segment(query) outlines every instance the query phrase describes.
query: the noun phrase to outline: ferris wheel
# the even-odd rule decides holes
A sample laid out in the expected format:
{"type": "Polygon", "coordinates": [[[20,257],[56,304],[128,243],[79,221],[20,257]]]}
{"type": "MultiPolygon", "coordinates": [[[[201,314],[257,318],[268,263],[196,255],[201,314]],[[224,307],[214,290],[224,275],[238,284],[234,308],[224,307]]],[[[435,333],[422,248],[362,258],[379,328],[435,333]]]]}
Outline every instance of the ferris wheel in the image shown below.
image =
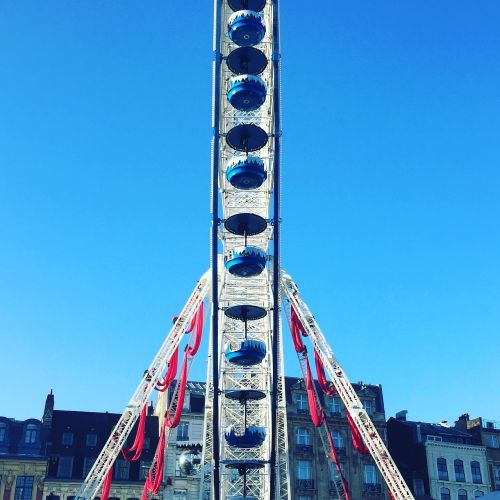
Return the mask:
{"type": "Polygon", "coordinates": [[[93,499],[102,488],[101,500],[105,500],[110,486],[110,471],[135,425],[139,421],[130,460],[139,456],[142,446],[140,433],[147,403],[153,393],[158,392],[157,410],[161,425],[160,441],[144,487],[143,500],[158,493],[163,477],[165,451],[170,433],[179,423],[189,371],[199,348],[207,311],[210,315],[210,330],[204,423],[204,444],[199,467],[200,500],[270,500],[292,498],[289,480],[281,312],[285,314],[305,382],[312,421],[318,431],[334,478],[335,498],[349,500],[349,490],[338,461],[330,429],[318,400],[305,341],[309,338],[320,388],[327,394],[338,394],[345,406],[355,448],[361,453],[371,454],[387,484],[390,497],[397,500],[409,500],[413,497],[311,312],[301,297],[297,285],[280,266],[280,169],[281,143],[279,0],[215,0],[213,97],[211,266],[200,280],[144,376],[76,497],[80,499],[93,499]],[[179,347],[187,334],[188,340],[177,379],[179,347]]]}

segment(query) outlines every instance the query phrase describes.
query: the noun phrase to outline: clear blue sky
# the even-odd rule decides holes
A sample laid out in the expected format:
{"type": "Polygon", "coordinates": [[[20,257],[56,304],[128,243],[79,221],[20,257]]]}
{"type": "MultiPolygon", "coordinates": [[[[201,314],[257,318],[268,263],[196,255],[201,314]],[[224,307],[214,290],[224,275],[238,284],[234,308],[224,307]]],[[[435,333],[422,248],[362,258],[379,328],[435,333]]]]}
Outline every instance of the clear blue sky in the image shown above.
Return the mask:
{"type": "MultiPolygon", "coordinates": [[[[409,2],[384,0],[329,3],[319,10],[297,1],[282,2],[283,96],[283,265],[295,278],[351,380],[383,384],[387,415],[408,408],[409,418],[433,421],[454,419],[464,412],[500,420],[498,391],[500,348],[500,172],[500,2],[453,0],[409,2]]],[[[149,1],[3,0],[0,9],[0,414],[18,418],[41,417],[45,394],[53,387],[58,409],[121,411],[196,281],[209,265],[209,223],[212,2],[149,1]]],[[[205,379],[204,348],[198,358],[192,377],[205,379]]],[[[294,352],[286,350],[288,375],[299,374],[294,352]]]]}

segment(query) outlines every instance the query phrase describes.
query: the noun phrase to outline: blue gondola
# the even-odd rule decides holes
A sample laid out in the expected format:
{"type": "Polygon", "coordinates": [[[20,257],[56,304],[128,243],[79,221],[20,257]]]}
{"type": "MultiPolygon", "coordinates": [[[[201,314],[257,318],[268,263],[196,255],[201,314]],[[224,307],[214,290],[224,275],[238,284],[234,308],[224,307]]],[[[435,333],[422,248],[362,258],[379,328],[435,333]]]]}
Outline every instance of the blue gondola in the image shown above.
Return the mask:
{"type": "Polygon", "coordinates": [[[253,156],[239,156],[234,158],[227,164],[226,177],[233,187],[244,190],[255,189],[261,186],[266,179],[267,175],[264,167],[264,163],[260,158],[253,156]]]}
{"type": "Polygon", "coordinates": [[[225,352],[226,359],[231,363],[241,366],[252,366],[262,362],[266,354],[266,347],[263,341],[252,340],[244,340],[239,343],[239,347],[235,349],[232,348],[231,344],[228,345],[225,352]]]}
{"type": "Polygon", "coordinates": [[[256,11],[261,11],[264,7],[266,3],[266,0],[228,0],[228,4],[233,11],[237,11],[243,9],[250,9],[256,11]]]}
{"type": "Polygon", "coordinates": [[[264,102],[266,98],[266,86],[263,80],[259,77],[254,75],[246,74],[232,77],[229,82],[229,87],[227,97],[232,106],[238,110],[246,112],[258,109],[264,102]]]}
{"type": "Polygon", "coordinates": [[[231,72],[239,75],[244,74],[251,74],[256,75],[262,73],[267,65],[268,61],[264,53],[260,50],[254,47],[239,47],[228,54],[226,61],[227,65],[231,72]]]}
{"type": "Polygon", "coordinates": [[[245,304],[227,307],[224,311],[226,316],[235,319],[242,321],[252,321],[264,318],[267,314],[266,309],[258,306],[245,304]]]}
{"type": "Polygon", "coordinates": [[[240,10],[231,15],[228,21],[228,34],[230,39],[238,46],[252,46],[260,43],[264,36],[266,31],[259,13],[251,10],[240,10]]]}
{"type": "Polygon", "coordinates": [[[265,252],[257,247],[249,246],[241,246],[233,249],[225,260],[225,268],[232,274],[241,277],[250,277],[259,275],[264,269],[266,265],[267,256],[265,252]]]}
{"type": "Polygon", "coordinates": [[[268,135],[260,126],[253,124],[240,124],[229,130],[226,135],[226,141],[231,148],[239,151],[250,152],[258,150],[264,147],[268,140],[268,135]]]}
{"type": "Polygon", "coordinates": [[[251,236],[259,234],[266,230],[267,226],[267,220],[256,214],[244,212],[240,212],[229,217],[224,222],[225,229],[231,233],[242,236],[251,236]]]}
{"type": "Polygon", "coordinates": [[[225,438],[229,445],[234,447],[243,448],[254,448],[260,446],[264,441],[266,437],[266,432],[264,427],[251,425],[246,428],[244,434],[238,435],[232,427],[228,428],[225,433],[225,438]]]}

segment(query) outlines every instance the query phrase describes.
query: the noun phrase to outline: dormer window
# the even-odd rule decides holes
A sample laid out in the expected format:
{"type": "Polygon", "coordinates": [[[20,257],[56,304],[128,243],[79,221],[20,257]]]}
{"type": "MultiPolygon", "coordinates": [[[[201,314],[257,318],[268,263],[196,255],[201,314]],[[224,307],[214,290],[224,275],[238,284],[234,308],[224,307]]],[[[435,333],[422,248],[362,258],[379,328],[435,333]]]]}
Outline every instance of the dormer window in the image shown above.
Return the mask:
{"type": "Polygon", "coordinates": [[[86,436],[86,446],[93,447],[97,445],[97,437],[98,437],[96,433],[88,433],[86,436]]]}
{"type": "Polygon", "coordinates": [[[37,433],[38,429],[36,425],[34,424],[29,424],[26,426],[25,437],[24,442],[27,444],[32,444],[36,443],[37,439],[37,433]]]}
{"type": "Polygon", "coordinates": [[[296,397],[296,408],[298,413],[307,413],[308,411],[308,404],[307,395],[305,394],[297,394],[296,397]]]}
{"type": "Polygon", "coordinates": [[[62,445],[71,446],[73,443],[73,433],[71,432],[63,432],[61,441],[62,445]]]}
{"type": "Polygon", "coordinates": [[[0,443],[5,441],[6,435],[6,425],[4,422],[0,422],[0,443]]]}

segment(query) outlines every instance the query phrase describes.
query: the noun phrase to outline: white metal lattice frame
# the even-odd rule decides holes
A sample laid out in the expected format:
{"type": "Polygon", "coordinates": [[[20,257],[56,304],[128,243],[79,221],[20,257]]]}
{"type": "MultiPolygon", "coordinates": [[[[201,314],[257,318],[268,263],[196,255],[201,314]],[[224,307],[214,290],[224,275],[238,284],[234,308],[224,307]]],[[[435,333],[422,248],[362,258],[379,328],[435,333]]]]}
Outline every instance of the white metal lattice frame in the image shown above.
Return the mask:
{"type": "Polygon", "coordinates": [[[282,289],[284,295],[295,310],[303,326],[311,340],[327,371],[338,393],[371,454],[395,500],[415,500],[388,451],[385,445],[343,370],[337,361],[332,350],[329,345],[316,320],[299,294],[298,288],[288,273],[282,272],[282,289]]]}
{"type": "Polygon", "coordinates": [[[112,467],[115,460],[120,453],[132,429],[140,414],[142,408],[147,402],[161,378],[171,356],[180,343],[186,330],[189,326],[200,305],[208,295],[210,282],[210,271],[207,271],[197,284],[183,309],[142,379],[107,441],[76,495],[75,500],[84,499],[91,499],[95,497],[101,487],[108,470],[112,467]]]}

